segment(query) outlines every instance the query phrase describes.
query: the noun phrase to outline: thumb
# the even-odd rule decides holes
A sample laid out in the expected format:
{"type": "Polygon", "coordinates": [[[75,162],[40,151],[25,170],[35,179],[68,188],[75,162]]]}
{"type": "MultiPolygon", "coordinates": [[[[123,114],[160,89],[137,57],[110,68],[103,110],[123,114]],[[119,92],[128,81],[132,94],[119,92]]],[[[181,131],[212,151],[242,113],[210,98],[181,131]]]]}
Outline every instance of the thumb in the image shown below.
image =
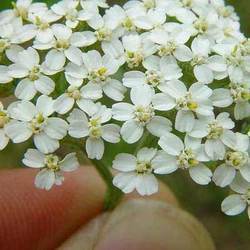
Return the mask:
{"type": "Polygon", "coordinates": [[[131,250],[149,250],[153,249],[162,250],[179,250],[183,249],[188,250],[214,250],[215,248],[209,234],[203,226],[192,216],[175,205],[171,204],[171,200],[155,199],[145,199],[133,197],[121,203],[112,213],[99,216],[86,227],[80,230],[61,246],[60,250],[65,250],[69,249],[73,250],[84,249],[107,250],[113,249],[120,250],[130,249],[131,250]]]}

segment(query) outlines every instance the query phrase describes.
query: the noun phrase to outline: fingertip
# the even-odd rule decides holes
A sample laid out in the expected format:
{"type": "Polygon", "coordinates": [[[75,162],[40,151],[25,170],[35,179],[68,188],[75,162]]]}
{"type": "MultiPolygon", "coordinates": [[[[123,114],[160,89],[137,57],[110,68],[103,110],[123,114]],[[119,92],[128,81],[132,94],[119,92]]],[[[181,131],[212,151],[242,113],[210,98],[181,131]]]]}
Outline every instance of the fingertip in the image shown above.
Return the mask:
{"type": "Polygon", "coordinates": [[[103,210],[103,199],[105,191],[105,185],[93,168],[89,167],[83,167],[76,171],[65,175],[65,180],[62,186],[55,186],[49,191],[39,190],[34,187],[34,178],[37,173],[37,170],[27,169],[22,169],[5,171],[1,171],[0,178],[0,214],[5,216],[0,216],[0,243],[1,249],[52,249],[56,247],[81,225],[85,223],[103,210]]]}

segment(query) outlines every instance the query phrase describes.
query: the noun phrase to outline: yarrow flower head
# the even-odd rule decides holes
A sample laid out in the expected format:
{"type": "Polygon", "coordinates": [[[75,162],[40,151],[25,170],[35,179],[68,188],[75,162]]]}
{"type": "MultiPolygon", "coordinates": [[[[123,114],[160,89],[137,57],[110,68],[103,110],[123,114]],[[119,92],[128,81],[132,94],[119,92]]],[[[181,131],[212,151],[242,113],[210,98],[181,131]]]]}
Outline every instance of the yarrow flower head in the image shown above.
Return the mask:
{"type": "Polygon", "coordinates": [[[11,97],[0,103],[0,150],[8,149],[8,144],[29,141],[33,148],[27,148],[23,161],[24,166],[40,169],[34,181],[38,188],[49,190],[55,185],[61,185],[64,179],[63,172],[75,171],[80,165],[77,158],[91,161],[104,178],[109,187],[107,199],[108,206],[113,204],[121,192],[128,193],[136,191],[141,195],[151,195],[158,191],[158,175],[166,175],[185,170],[196,184],[206,185],[212,182],[217,186],[230,188],[236,193],[228,196],[222,203],[222,211],[229,215],[240,214],[250,203],[250,68],[250,40],[241,33],[239,19],[233,8],[225,5],[224,0],[148,0],[128,1],[122,6],[117,5],[109,6],[105,0],[61,0],[49,7],[44,3],[34,3],[30,0],[17,0],[12,9],[0,11],[0,97],[11,97]],[[114,179],[110,170],[111,166],[114,170],[114,179]]]}

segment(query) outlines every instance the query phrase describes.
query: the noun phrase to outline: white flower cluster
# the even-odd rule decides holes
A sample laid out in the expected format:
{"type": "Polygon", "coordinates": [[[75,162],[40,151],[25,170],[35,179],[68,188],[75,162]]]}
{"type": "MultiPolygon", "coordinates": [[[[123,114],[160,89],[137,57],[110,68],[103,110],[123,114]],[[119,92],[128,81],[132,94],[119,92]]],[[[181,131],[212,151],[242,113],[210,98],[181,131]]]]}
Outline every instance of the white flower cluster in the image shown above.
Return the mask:
{"type": "Polygon", "coordinates": [[[250,202],[250,177],[249,136],[242,133],[238,125],[241,121],[250,117],[250,39],[246,38],[240,31],[239,19],[231,6],[225,6],[224,0],[137,0],[129,1],[122,7],[115,5],[110,8],[104,0],[63,0],[48,8],[45,3],[34,3],[30,0],[17,0],[13,9],[0,12],[0,86],[11,86],[17,100],[13,102],[6,108],[0,105],[0,149],[4,149],[9,141],[20,143],[32,138],[35,149],[28,149],[22,162],[27,166],[41,169],[34,181],[39,188],[50,189],[53,184],[61,184],[63,180],[62,172],[75,170],[79,164],[74,153],[68,154],[61,162],[55,153],[67,136],[82,143],[82,148],[90,159],[102,160],[105,150],[112,150],[111,144],[138,144],[135,156],[126,152],[120,152],[113,161],[113,168],[119,171],[112,183],[126,193],[136,190],[142,195],[150,195],[158,191],[158,184],[155,175],[169,174],[180,169],[187,170],[191,178],[200,185],[206,185],[212,181],[220,187],[230,186],[237,194],[230,195],[222,202],[222,210],[229,215],[234,215],[243,211],[250,202]],[[144,138],[152,138],[157,143],[149,142],[144,138]]]}

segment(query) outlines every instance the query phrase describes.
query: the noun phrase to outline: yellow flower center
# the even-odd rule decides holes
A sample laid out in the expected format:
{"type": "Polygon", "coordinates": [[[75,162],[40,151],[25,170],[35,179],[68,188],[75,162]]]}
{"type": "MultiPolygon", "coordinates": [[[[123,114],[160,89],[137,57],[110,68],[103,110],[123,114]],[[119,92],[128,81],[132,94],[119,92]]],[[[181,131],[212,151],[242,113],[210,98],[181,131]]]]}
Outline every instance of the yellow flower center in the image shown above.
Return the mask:
{"type": "Polygon", "coordinates": [[[141,162],[137,162],[136,167],[136,173],[141,175],[143,174],[147,174],[152,172],[152,167],[150,162],[143,161],[141,162]]]}
{"type": "Polygon", "coordinates": [[[59,160],[58,156],[51,154],[49,155],[47,155],[45,159],[45,162],[46,168],[55,172],[56,172],[60,171],[59,160]]]}
{"type": "Polygon", "coordinates": [[[146,106],[148,107],[141,106],[137,106],[134,113],[135,115],[135,120],[139,122],[141,125],[145,125],[146,124],[151,120],[154,115],[154,110],[152,106],[146,106]]]}
{"type": "Polygon", "coordinates": [[[243,152],[235,151],[230,151],[226,153],[226,155],[225,159],[226,163],[232,166],[236,169],[239,169],[248,162],[249,158],[247,153],[243,152]]]}

